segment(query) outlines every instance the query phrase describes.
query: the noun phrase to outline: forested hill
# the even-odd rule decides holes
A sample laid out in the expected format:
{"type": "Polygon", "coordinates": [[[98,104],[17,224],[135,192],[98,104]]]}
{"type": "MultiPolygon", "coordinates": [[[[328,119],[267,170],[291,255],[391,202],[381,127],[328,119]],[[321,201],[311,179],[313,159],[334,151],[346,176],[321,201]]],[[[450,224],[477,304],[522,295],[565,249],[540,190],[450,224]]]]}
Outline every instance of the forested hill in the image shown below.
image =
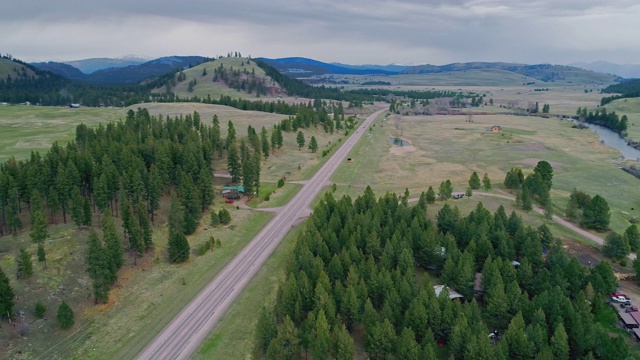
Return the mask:
{"type": "Polygon", "coordinates": [[[536,229],[529,227],[514,213],[507,215],[501,206],[494,215],[480,204],[466,218],[447,204],[437,213],[435,222],[426,218],[427,202],[425,193],[415,207],[409,207],[406,198],[389,193],[378,200],[368,187],[364,195],[354,200],[347,196],[337,200],[329,192],[314,210],[288,261],[286,280],[279,287],[275,309],[264,309],[258,320],[256,350],[271,359],[292,359],[304,352],[310,352],[314,359],[354,359],[354,341],[373,359],[623,359],[633,357],[632,350],[622,336],[611,336],[609,328],[614,326],[615,317],[605,297],[616,288],[616,278],[606,260],[591,268],[586,268],[566,253],[559,241],[554,241],[546,225],[536,229]],[[436,296],[432,276],[440,283],[456,290],[464,299],[451,300],[446,288],[436,296]],[[520,266],[513,266],[513,259],[518,259],[520,266]]]}
{"type": "Polygon", "coordinates": [[[604,89],[603,88],[603,93],[618,94],[620,95],[613,95],[608,97],[604,97],[601,101],[601,105],[604,105],[614,100],[623,98],[640,97],[640,79],[635,79],[633,80],[625,81],[618,84],[611,85],[604,89]]]}
{"type": "Polygon", "coordinates": [[[0,102],[5,102],[15,104],[28,102],[47,106],[58,105],[66,105],[70,103],[79,103],[85,106],[125,106],[142,102],[148,98],[149,91],[144,87],[136,85],[102,86],[77,82],[49,72],[38,69],[31,65],[9,57],[1,57],[0,62],[0,102]]]}

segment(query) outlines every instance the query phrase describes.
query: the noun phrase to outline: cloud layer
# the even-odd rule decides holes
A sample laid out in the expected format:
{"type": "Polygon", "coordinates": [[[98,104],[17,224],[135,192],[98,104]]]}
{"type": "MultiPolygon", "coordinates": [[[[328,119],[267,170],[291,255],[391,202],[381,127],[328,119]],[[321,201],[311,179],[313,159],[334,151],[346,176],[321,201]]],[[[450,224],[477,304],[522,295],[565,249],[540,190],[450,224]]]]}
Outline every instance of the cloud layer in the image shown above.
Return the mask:
{"type": "Polygon", "coordinates": [[[588,0],[472,0],[398,0],[299,0],[236,0],[228,2],[196,0],[181,2],[162,0],[147,1],[113,0],[68,0],[13,2],[4,5],[0,15],[0,52],[28,61],[70,60],[94,57],[115,57],[127,54],[135,54],[153,57],[172,55],[195,55],[212,56],[238,50],[245,55],[271,57],[304,56],[326,61],[358,64],[369,63],[427,63],[438,64],[469,61],[510,61],[528,63],[563,63],[600,60],[622,63],[638,62],[640,58],[639,33],[640,3],[628,0],[611,0],[607,2],[588,0]]]}

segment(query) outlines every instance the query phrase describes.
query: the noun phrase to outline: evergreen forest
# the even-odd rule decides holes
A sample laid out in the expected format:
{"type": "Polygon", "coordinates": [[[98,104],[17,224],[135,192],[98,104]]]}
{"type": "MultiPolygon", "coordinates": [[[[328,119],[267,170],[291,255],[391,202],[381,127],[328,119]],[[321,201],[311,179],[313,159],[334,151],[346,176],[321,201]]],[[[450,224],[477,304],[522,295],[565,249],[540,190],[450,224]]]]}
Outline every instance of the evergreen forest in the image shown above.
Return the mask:
{"type": "Polygon", "coordinates": [[[363,195],[354,200],[349,197],[335,199],[329,192],[315,209],[297,243],[287,265],[286,280],[280,285],[274,310],[265,308],[259,317],[256,334],[256,354],[269,359],[294,359],[312,355],[313,359],[352,359],[357,349],[373,359],[626,359],[634,356],[624,337],[611,337],[608,329],[615,321],[615,315],[605,296],[616,289],[616,279],[608,262],[604,261],[592,268],[586,268],[567,254],[558,240],[554,240],[546,225],[536,229],[526,225],[516,213],[506,214],[502,206],[493,214],[480,204],[465,217],[454,207],[445,204],[432,221],[427,216],[427,196],[423,193],[417,205],[409,206],[407,197],[388,193],[378,199],[368,187],[363,195]],[[463,296],[452,301],[446,288],[437,296],[434,290],[435,280],[463,296]]]}

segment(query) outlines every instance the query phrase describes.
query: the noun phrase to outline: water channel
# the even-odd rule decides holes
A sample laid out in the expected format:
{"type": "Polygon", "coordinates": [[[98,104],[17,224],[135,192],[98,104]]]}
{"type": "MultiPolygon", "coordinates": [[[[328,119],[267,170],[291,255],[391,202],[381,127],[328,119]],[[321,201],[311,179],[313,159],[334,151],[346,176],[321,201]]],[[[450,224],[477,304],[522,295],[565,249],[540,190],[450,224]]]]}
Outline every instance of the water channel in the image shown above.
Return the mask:
{"type": "MultiPolygon", "coordinates": [[[[626,141],[613,131],[601,126],[588,123],[580,123],[587,126],[592,131],[598,134],[601,142],[606,145],[620,151],[626,160],[635,160],[640,161],[640,150],[634,148],[628,145],[626,141]]],[[[574,122],[578,122],[574,120],[574,122]]]]}

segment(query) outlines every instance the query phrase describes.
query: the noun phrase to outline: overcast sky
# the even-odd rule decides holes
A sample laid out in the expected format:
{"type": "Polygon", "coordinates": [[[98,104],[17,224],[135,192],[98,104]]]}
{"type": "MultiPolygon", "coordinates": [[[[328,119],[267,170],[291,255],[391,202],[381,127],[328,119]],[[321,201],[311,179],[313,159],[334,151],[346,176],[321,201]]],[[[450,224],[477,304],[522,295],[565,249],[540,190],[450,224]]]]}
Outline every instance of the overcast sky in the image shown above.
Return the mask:
{"type": "Polygon", "coordinates": [[[640,63],[640,2],[636,0],[418,0],[244,0],[184,0],[6,0],[0,9],[0,52],[25,61],[61,61],[100,57],[116,57],[131,54],[152,58],[173,55],[191,55],[214,56],[236,51],[255,57],[276,57],[303,56],[323,61],[353,64],[441,64],[472,61],[494,61],[565,64],[574,62],[603,60],[619,63],[640,63]]]}

